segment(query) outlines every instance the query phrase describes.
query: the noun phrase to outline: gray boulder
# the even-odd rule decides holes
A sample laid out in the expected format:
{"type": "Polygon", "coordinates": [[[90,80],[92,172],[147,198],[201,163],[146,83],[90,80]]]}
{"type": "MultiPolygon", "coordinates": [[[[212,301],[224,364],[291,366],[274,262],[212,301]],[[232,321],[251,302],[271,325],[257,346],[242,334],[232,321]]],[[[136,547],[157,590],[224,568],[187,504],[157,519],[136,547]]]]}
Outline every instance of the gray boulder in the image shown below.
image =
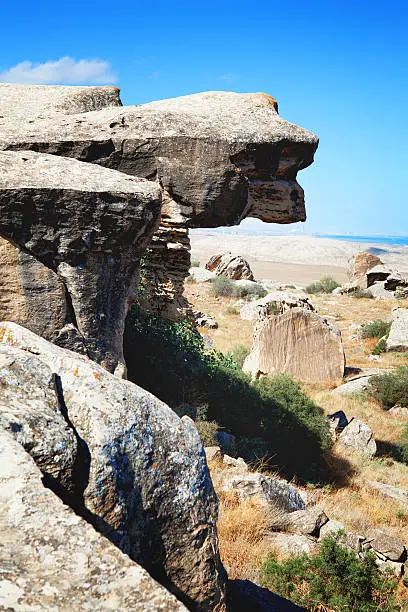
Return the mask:
{"type": "Polygon", "coordinates": [[[81,498],[86,483],[81,479],[82,455],[74,430],[68,424],[62,413],[63,405],[58,393],[58,387],[56,377],[48,366],[34,356],[15,348],[0,344],[0,369],[1,375],[0,394],[0,427],[7,429],[33,458],[43,473],[46,483],[73,502],[81,498]]]}
{"type": "Polygon", "coordinates": [[[394,292],[390,291],[386,289],[384,281],[377,281],[370,285],[368,291],[371,296],[376,299],[381,300],[389,300],[394,298],[394,292]]]}
{"type": "Polygon", "coordinates": [[[302,308],[307,310],[314,311],[314,307],[309,301],[308,295],[299,295],[281,291],[276,291],[269,294],[263,298],[243,305],[240,311],[240,317],[244,320],[257,320],[272,315],[279,315],[293,308],[302,308]]]}
{"type": "Polygon", "coordinates": [[[213,255],[206,264],[206,269],[214,273],[218,276],[222,275],[233,280],[242,280],[255,281],[252,271],[248,262],[242,257],[238,255],[235,256],[230,253],[228,253],[213,255]]]}
{"type": "Polygon", "coordinates": [[[394,562],[404,561],[406,557],[406,549],[403,543],[397,538],[386,533],[386,532],[376,529],[374,529],[366,534],[365,543],[368,543],[375,552],[394,562]]]}
{"type": "Polygon", "coordinates": [[[253,345],[250,353],[244,362],[243,369],[257,378],[262,374],[284,373],[301,380],[312,382],[337,381],[341,379],[344,373],[345,359],[340,331],[320,316],[309,310],[294,308],[281,315],[266,318],[259,321],[255,327],[253,345]]]}
{"type": "Polygon", "coordinates": [[[317,507],[312,507],[307,509],[291,512],[288,516],[288,523],[290,529],[302,534],[318,537],[321,529],[329,520],[325,513],[317,507]]]}
{"type": "Polygon", "coordinates": [[[353,418],[341,433],[338,439],[339,444],[355,452],[361,453],[371,457],[375,455],[377,448],[373,433],[370,427],[357,418],[353,418]]]}
{"type": "Polygon", "coordinates": [[[277,532],[278,533],[271,533],[268,537],[272,549],[278,550],[280,554],[286,557],[300,556],[303,552],[308,555],[312,554],[318,550],[318,544],[315,538],[306,535],[277,532]]]}
{"type": "Polygon", "coordinates": [[[0,234],[31,254],[61,278],[69,296],[68,302],[71,309],[71,325],[56,331],[56,342],[78,350],[78,344],[87,355],[110,371],[124,372],[123,341],[124,324],[130,297],[136,283],[140,258],[151,238],[160,214],[161,192],[156,184],[124,175],[118,172],[66,158],[30,152],[0,151],[0,234]]]}
{"type": "Polygon", "coordinates": [[[385,282],[390,275],[392,271],[383,264],[378,264],[368,270],[366,274],[367,283],[367,287],[370,288],[374,283],[381,282],[385,282]]]}
{"type": "MultiPolygon", "coordinates": [[[[58,378],[67,418],[79,437],[86,442],[89,458],[83,504],[95,527],[133,559],[166,584],[181,600],[188,601],[191,610],[224,610],[225,574],[219,560],[216,529],[217,504],[199,434],[189,422],[182,422],[170,408],[146,391],[113,375],[85,357],[58,347],[13,323],[0,323],[0,341],[5,346],[23,351],[27,356],[45,364],[58,378]]],[[[36,368],[27,368],[26,385],[36,368]]]]}
{"type": "Polygon", "coordinates": [[[189,270],[189,277],[195,282],[199,283],[206,282],[210,282],[216,275],[215,273],[201,267],[191,267],[189,270]]]}
{"type": "Polygon", "coordinates": [[[42,474],[31,458],[9,433],[0,428],[0,525],[2,544],[2,571],[0,585],[0,610],[28,611],[41,610],[68,612],[75,610],[132,610],[142,612],[154,612],[161,610],[171,612],[179,612],[188,610],[159,584],[144,570],[76,514],[42,483],[42,474]]]}
{"type": "Polygon", "coordinates": [[[343,523],[333,519],[330,519],[321,527],[319,537],[321,539],[328,536],[334,536],[341,531],[345,531],[345,527],[343,523]]]}
{"type": "Polygon", "coordinates": [[[408,505],[408,491],[401,488],[389,484],[376,481],[368,481],[367,484],[371,487],[376,490],[385,497],[393,499],[400,502],[405,505],[408,505]]]}
{"type": "Polygon", "coordinates": [[[403,352],[408,351],[408,308],[393,308],[392,318],[392,322],[389,335],[386,341],[386,351],[398,351],[403,352]]]}
{"type": "Polygon", "coordinates": [[[197,326],[206,328],[211,329],[217,329],[218,325],[217,321],[211,316],[201,311],[192,310],[192,314],[195,322],[197,326]]]}

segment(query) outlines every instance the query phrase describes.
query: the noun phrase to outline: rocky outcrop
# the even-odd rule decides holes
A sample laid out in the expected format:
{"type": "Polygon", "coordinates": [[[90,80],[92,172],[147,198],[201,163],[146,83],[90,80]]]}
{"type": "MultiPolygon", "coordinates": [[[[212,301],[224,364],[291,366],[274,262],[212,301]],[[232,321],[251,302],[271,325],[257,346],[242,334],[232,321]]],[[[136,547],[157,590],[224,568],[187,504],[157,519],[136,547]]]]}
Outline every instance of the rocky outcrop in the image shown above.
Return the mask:
{"type": "Polygon", "coordinates": [[[219,254],[212,256],[205,266],[207,270],[213,272],[218,276],[222,275],[233,280],[244,280],[255,281],[252,271],[248,262],[242,257],[238,255],[234,256],[230,253],[225,253],[223,254],[219,254]]]}
{"type": "MultiPolygon", "coordinates": [[[[54,296],[56,300],[51,323],[60,324],[65,313],[64,326],[53,330],[53,340],[70,348],[81,350],[110,371],[124,371],[123,342],[123,330],[131,293],[136,283],[140,259],[150,241],[160,213],[161,195],[159,187],[151,182],[127,176],[121,173],[71,159],[30,152],[0,152],[0,175],[2,180],[0,190],[0,233],[58,275],[68,294],[62,306],[59,300],[64,296],[53,275],[46,275],[47,298],[54,296]]],[[[42,310],[38,309],[38,318],[42,319],[42,310]]],[[[47,323],[47,336],[51,332],[47,323]]]]}
{"type": "Polygon", "coordinates": [[[180,612],[187,609],[160,585],[151,578],[147,572],[131,560],[66,505],[53,493],[43,486],[41,472],[32,459],[9,433],[0,428],[0,525],[2,544],[2,571],[0,585],[0,610],[57,610],[63,612],[74,610],[132,610],[142,612],[154,612],[161,610],[168,612],[180,612]]]}
{"type": "Polygon", "coordinates": [[[103,165],[132,175],[153,178],[160,184],[163,194],[161,226],[155,237],[146,267],[147,293],[143,304],[151,310],[175,318],[187,306],[182,297],[182,288],[190,263],[187,227],[211,227],[236,224],[249,215],[269,222],[288,223],[305,220],[304,194],[296,179],[297,172],[311,164],[318,141],[316,136],[282,119],[278,114],[276,100],[264,94],[237,94],[229,92],[210,92],[131,107],[116,107],[117,101],[110,88],[101,96],[98,88],[97,104],[84,103],[81,110],[100,109],[78,113],[78,98],[85,94],[77,88],[63,88],[63,105],[59,99],[58,88],[8,86],[2,91],[3,111],[0,120],[0,149],[17,150],[28,149],[76,158],[80,160],[103,165]],[[24,108],[37,109],[37,118],[13,111],[17,96],[24,97],[24,108]]]}
{"type": "Polygon", "coordinates": [[[390,331],[386,343],[386,351],[397,351],[404,352],[408,351],[408,309],[404,308],[393,308],[392,321],[390,331]]]}
{"type": "MultiPolygon", "coordinates": [[[[217,505],[201,442],[196,429],[187,422],[183,423],[170,408],[146,391],[109,373],[100,366],[85,357],[55,346],[27,330],[12,323],[2,323],[0,327],[0,337],[3,353],[9,361],[4,362],[2,383],[6,388],[6,399],[16,392],[14,381],[18,375],[23,352],[26,362],[24,378],[20,378],[19,412],[10,408],[7,422],[22,426],[46,409],[50,421],[54,412],[43,403],[38,408],[30,391],[42,380],[56,378],[59,402],[66,421],[85,446],[87,460],[82,463],[84,488],[82,498],[83,514],[96,528],[173,592],[193,610],[224,610],[225,576],[219,560],[216,529],[217,505]],[[44,365],[36,372],[38,361],[44,365]]],[[[53,451],[45,433],[41,454],[53,451]]],[[[50,429],[49,438],[61,426],[59,416],[50,429]]],[[[39,440],[33,430],[33,439],[39,440]]],[[[38,455],[34,447],[33,458],[38,455]]]]}
{"type": "Polygon", "coordinates": [[[277,291],[268,294],[264,298],[244,304],[240,310],[240,318],[244,320],[256,320],[264,318],[271,315],[278,315],[294,308],[300,308],[312,311],[316,310],[309,301],[308,296],[294,294],[282,291],[277,291]]]}
{"type": "Polygon", "coordinates": [[[285,373],[301,380],[313,382],[320,381],[337,381],[341,379],[344,373],[345,361],[340,331],[320,316],[308,310],[294,308],[276,317],[269,317],[259,321],[255,327],[253,345],[250,353],[246,359],[243,366],[244,371],[250,372],[254,378],[264,374],[285,373]]]}
{"type": "Polygon", "coordinates": [[[348,268],[347,273],[349,282],[351,286],[357,286],[362,288],[366,288],[369,286],[367,282],[367,274],[369,271],[377,266],[383,266],[383,263],[379,257],[369,252],[360,252],[352,258],[348,263],[348,268]]]}

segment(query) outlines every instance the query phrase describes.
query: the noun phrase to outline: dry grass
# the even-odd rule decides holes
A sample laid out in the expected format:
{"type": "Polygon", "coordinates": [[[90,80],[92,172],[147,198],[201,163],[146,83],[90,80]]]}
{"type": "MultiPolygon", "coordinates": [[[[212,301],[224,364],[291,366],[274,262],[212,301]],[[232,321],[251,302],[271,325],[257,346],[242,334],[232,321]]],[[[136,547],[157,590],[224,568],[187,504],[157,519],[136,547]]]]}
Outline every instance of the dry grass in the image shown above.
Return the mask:
{"type": "MultiPolygon", "coordinates": [[[[405,421],[404,417],[391,415],[380,408],[374,401],[367,399],[362,395],[342,396],[332,393],[333,384],[303,384],[303,388],[327,414],[343,410],[348,418],[357,417],[367,423],[372,429],[379,448],[380,457],[369,460],[357,455],[333,452],[326,458],[333,474],[332,486],[309,488],[308,495],[325,511],[328,516],[345,524],[346,529],[355,533],[363,532],[374,525],[400,538],[408,547],[408,508],[396,501],[384,497],[368,485],[369,481],[378,481],[408,490],[408,466],[393,460],[393,447],[400,439],[405,421]]],[[[266,509],[250,500],[240,502],[235,498],[220,494],[219,538],[222,558],[232,578],[241,578],[257,581],[259,567],[272,551],[268,533],[273,522],[266,509]]],[[[341,330],[347,365],[351,367],[370,367],[389,368],[408,363],[407,355],[395,353],[382,354],[379,363],[368,358],[377,340],[356,338],[356,330],[361,323],[378,319],[390,321],[393,306],[408,306],[408,301],[356,299],[349,296],[310,296],[318,312],[341,330]]],[[[218,330],[205,330],[212,338],[219,351],[228,352],[237,344],[251,344],[254,322],[242,321],[238,316],[225,310],[237,300],[229,298],[214,298],[208,294],[208,287],[199,284],[189,286],[186,292],[188,299],[199,309],[213,314],[220,325],[218,330]]],[[[217,489],[217,468],[213,466],[213,475],[217,489]]],[[[405,598],[407,592],[401,582],[400,589],[405,598]]]]}

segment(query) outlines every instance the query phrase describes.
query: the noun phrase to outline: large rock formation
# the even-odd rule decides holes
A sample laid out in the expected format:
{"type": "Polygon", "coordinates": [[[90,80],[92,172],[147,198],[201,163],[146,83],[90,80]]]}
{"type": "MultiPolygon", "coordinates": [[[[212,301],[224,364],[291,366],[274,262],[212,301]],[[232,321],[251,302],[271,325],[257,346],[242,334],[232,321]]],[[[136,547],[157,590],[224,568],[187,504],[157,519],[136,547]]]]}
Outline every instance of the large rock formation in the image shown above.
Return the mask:
{"type": "Polygon", "coordinates": [[[268,294],[263,298],[243,305],[240,310],[240,318],[244,320],[257,320],[272,315],[282,314],[287,311],[293,308],[299,308],[314,311],[314,306],[310,303],[308,295],[300,295],[282,291],[276,291],[268,294]]]}
{"type": "Polygon", "coordinates": [[[217,504],[200,438],[194,426],[182,422],[171,409],[149,393],[128,381],[121,380],[85,357],[54,345],[13,323],[2,323],[0,327],[2,370],[1,420],[26,447],[47,475],[54,460],[48,454],[59,453],[59,461],[66,467],[64,487],[72,472],[69,460],[75,450],[63,445],[66,435],[61,413],[83,447],[79,471],[82,488],[77,486],[76,509],[102,533],[173,592],[193,610],[224,610],[225,575],[219,559],[216,529],[217,504]],[[11,407],[6,404],[14,393],[17,397],[11,407]],[[54,391],[49,383],[54,377],[57,382],[54,391]],[[47,394],[41,401],[43,390],[47,394]]]}
{"type": "Polygon", "coordinates": [[[344,374],[345,360],[340,331],[320,316],[309,310],[295,308],[275,317],[269,317],[259,321],[255,328],[253,345],[250,353],[244,363],[243,369],[249,372],[255,377],[265,374],[285,373],[299,379],[312,382],[321,381],[339,381],[344,374]]]}
{"type": "MultiPolygon", "coordinates": [[[[70,299],[60,302],[61,290],[54,277],[50,276],[52,291],[47,283],[48,276],[44,275],[48,299],[56,298],[57,302],[52,310],[57,314],[53,322],[61,326],[54,331],[53,340],[82,351],[109,370],[124,369],[123,344],[123,330],[131,291],[136,282],[140,259],[150,241],[160,213],[161,199],[160,189],[156,184],[75,160],[31,152],[14,152],[0,151],[0,233],[56,273],[63,282],[70,299]],[[67,301],[71,311],[67,312],[67,301]]],[[[40,320],[43,316],[40,304],[35,312],[40,320]]],[[[18,310],[13,310],[14,318],[18,320],[18,310]]]]}
{"type": "MultiPolygon", "coordinates": [[[[238,94],[227,92],[211,92],[156,102],[134,107],[111,107],[87,113],[67,114],[77,111],[78,90],[74,88],[64,88],[64,104],[54,103],[55,93],[47,100],[47,87],[43,87],[42,102],[38,106],[38,119],[17,117],[7,109],[16,102],[13,86],[6,86],[2,93],[4,110],[0,119],[0,148],[10,150],[27,149],[67,156],[113,168],[129,174],[155,179],[163,188],[162,225],[153,239],[146,266],[146,279],[150,287],[151,309],[174,318],[185,305],[182,296],[183,282],[188,273],[190,259],[187,227],[210,227],[235,224],[247,216],[257,217],[269,222],[288,223],[305,220],[304,192],[296,181],[297,172],[311,163],[318,143],[316,136],[280,118],[275,100],[264,94],[238,94]],[[73,108],[69,107],[70,90],[76,101],[73,108]]],[[[38,90],[27,87],[25,105],[33,109],[34,103],[28,100],[38,95],[38,90]]],[[[113,104],[110,90],[106,104],[113,104]]],[[[98,92],[100,105],[104,100],[98,92]]]]}
{"type": "Polygon", "coordinates": [[[383,266],[383,263],[379,257],[369,252],[360,252],[350,259],[347,272],[349,282],[351,286],[358,286],[362,288],[368,288],[367,279],[367,274],[369,271],[377,266],[383,266]]]}
{"type": "Polygon", "coordinates": [[[75,610],[131,610],[141,612],[180,612],[188,610],[161,586],[150,577],[148,573],[97,532],[42,484],[42,474],[31,458],[9,433],[0,428],[0,518],[2,567],[0,585],[0,609],[13,611],[56,610],[63,612],[75,610]]]}
{"type": "Polygon", "coordinates": [[[213,272],[217,275],[225,276],[233,280],[241,280],[243,279],[251,281],[255,281],[252,271],[248,262],[244,258],[239,255],[235,256],[230,253],[224,253],[212,256],[205,266],[207,270],[213,272]]]}

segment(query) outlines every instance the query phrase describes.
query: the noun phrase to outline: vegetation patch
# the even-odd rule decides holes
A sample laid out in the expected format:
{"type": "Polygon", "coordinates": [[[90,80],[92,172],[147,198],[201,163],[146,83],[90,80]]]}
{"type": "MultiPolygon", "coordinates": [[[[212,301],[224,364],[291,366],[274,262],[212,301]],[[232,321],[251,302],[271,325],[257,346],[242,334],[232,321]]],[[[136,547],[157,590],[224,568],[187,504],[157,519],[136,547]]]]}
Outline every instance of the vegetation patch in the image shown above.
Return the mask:
{"type": "Polygon", "coordinates": [[[333,290],[341,285],[331,277],[327,276],[320,279],[320,280],[309,285],[304,290],[309,294],[332,293],[333,290]]]}
{"type": "Polygon", "coordinates": [[[241,344],[234,346],[230,352],[228,354],[229,358],[230,357],[242,368],[244,362],[247,356],[249,355],[250,351],[250,347],[247,346],[242,344],[241,344]]]}
{"type": "Polygon", "coordinates": [[[368,338],[381,338],[389,334],[390,326],[391,328],[391,323],[385,321],[379,320],[361,324],[361,336],[363,339],[368,338]]]}
{"type": "Polygon", "coordinates": [[[301,480],[318,479],[326,475],[323,453],[330,448],[331,440],[328,424],[322,410],[301,390],[300,386],[287,377],[282,375],[257,381],[253,384],[234,358],[211,349],[206,349],[202,338],[189,322],[176,323],[144,313],[137,307],[133,307],[127,318],[124,347],[129,379],[147,389],[174,408],[183,404],[206,407],[206,421],[213,422],[238,436],[238,452],[248,460],[255,460],[263,457],[272,458],[273,464],[289,477],[296,475],[301,480]]]}
{"type": "Polygon", "coordinates": [[[340,546],[338,542],[338,537],[328,537],[323,539],[318,554],[311,556],[303,555],[280,562],[271,557],[263,566],[263,577],[265,585],[282,596],[311,611],[329,610],[335,612],[353,611],[366,612],[384,610],[388,612],[404,610],[396,602],[397,581],[388,574],[382,573],[376,565],[374,553],[366,553],[361,559],[354,553],[340,546]]]}
{"type": "Polygon", "coordinates": [[[384,410],[388,410],[392,407],[397,405],[402,406],[408,406],[408,366],[400,366],[393,373],[382,374],[371,377],[369,383],[369,395],[375,399],[381,406],[384,410]]]}
{"type": "Polygon", "coordinates": [[[211,292],[214,296],[242,298],[247,299],[252,299],[265,297],[267,295],[267,291],[259,284],[254,285],[249,283],[247,284],[239,285],[234,281],[222,275],[214,277],[211,282],[211,292]]]}

